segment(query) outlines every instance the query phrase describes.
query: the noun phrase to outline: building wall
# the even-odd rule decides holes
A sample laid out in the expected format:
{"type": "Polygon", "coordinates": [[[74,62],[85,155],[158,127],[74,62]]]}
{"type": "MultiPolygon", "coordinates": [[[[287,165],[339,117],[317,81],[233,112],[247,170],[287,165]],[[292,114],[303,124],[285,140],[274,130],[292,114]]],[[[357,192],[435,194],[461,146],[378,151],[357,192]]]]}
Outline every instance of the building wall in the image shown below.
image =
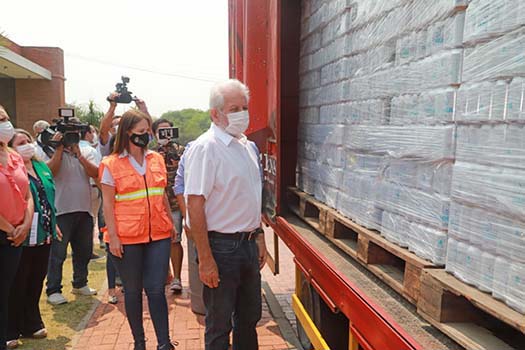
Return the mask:
{"type": "Polygon", "coordinates": [[[59,48],[39,47],[22,47],[21,52],[23,56],[49,70],[52,74],[52,81],[43,80],[18,79],[15,84],[16,98],[16,111],[17,127],[23,128],[27,130],[32,130],[32,126],[34,122],[40,119],[44,119],[50,121],[57,116],[59,107],[65,106],[65,97],[64,84],[65,80],[64,71],[64,59],[63,50],[59,48]]]}
{"type": "Polygon", "coordinates": [[[15,80],[10,78],[0,78],[0,103],[6,110],[9,115],[12,119],[13,123],[16,123],[16,107],[15,84],[15,80]]]}

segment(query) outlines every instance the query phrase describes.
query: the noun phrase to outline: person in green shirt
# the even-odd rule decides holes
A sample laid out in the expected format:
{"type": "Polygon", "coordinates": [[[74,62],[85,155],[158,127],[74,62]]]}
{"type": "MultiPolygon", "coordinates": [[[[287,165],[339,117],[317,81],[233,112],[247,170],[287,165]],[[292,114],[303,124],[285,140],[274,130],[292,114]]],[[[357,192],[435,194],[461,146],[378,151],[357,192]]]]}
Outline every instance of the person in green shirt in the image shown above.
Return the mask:
{"type": "Polygon", "coordinates": [[[47,331],[42,320],[39,307],[39,300],[42,292],[44,280],[46,276],[50,250],[51,239],[60,239],[61,235],[56,223],[56,209],[54,204],[55,196],[55,187],[52,174],[46,163],[35,158],[36,146],[31,135],[26,130],[16,129],[15,134],[8,145],[22,156],[29,175],[30,187],[34,203],[34,214],[30,232],[23,244],[22,256],[17,272],[14,283],[11,288],[9,300],[8,323],[7,337],[8,341],[8,349],[16,348],[19,344],[19,337],[46,338],[47,331]]]}

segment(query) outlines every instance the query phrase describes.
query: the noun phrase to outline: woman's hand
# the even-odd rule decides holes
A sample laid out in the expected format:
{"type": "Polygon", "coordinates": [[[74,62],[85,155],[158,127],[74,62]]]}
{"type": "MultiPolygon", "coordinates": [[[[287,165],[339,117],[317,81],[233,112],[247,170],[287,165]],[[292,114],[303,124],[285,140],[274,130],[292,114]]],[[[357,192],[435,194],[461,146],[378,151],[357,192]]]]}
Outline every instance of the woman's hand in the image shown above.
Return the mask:
{"type": "Polygon", "coordinates": [[[56,229],[57,239],[58,241],[62,241],[63,237],[63,235],[58,225],[56,225],[56,229]]]}
{"type": "Polygon", "coordinates": [[[29,232],[30,227],[26,224],[22,224],[18,226],[17,226],[9,236],[8,234],[8,239],[12,241],[12,246],[18,247],[19,246],[24,242],[29,232]]]}
{"type": "Polygon", "coordinates": [[[176,243],[178,237],[178,233],[174,225],[171,232],[171,241],[172,243],[176,243]]]}
{"type": "Polygon", "coordinates": [[[123,247],[119,238],[115,235],[114,236],[110,235],[110,242],[109,242],[111,254],[115,256],[115,257],[122,258],[124,253],[124,251],[123,247]]]}

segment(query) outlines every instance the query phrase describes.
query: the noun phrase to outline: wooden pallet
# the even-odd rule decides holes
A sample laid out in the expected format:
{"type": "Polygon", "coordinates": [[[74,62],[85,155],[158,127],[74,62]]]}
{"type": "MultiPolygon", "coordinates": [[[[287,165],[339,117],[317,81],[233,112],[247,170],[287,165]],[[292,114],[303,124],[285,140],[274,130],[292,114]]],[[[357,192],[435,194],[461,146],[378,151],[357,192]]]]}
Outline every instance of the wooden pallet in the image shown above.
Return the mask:
{"type": "Polygon", "coordinates": [[[425,269],[421,276],[420,296],[417,305],[418,311],[427,321],[467,349],[483,350],[496,349],[500,350],[513,349],[525,349],[525,316],[515,311],[503,303],[495,299],[489,294],[483,292],[462,282],[444,270],[425,269]]]}
{"type": "Polygon", "coordinates": [[[407,250],[387,240],[376,231],[370,230],[352,221],[334,210],[329,210],[327,214],[326,236],[336,245],[359,262],[380,279],[412,303],[416,304],[418,300],[420,291],[420,277],[423,269],[436,267],[434,264],[419,257],[407,250]]]}
{"type": "Polygon", "coordinates": [[[316,200],[311,196],[294,187],[289,187],[287,193],[287,200],[288,208],[298,216],[319,232],[324,234],[326,226],[326,214],[330,208],[324,204],[316,200]]]}
{"type": "Polygon", "coordinates": [[[288,205],[292,211],[320,233],[326,236],[331,242],[357,261],[384,282],[415,305],[419,299],[420,277],[423,269],[435,267],[432,263],[425,260],[387,240],[375,231],[365,228],[340,214],[335,210],[316,200],[311,196],[295,188],[289,188],[288,205]]]}

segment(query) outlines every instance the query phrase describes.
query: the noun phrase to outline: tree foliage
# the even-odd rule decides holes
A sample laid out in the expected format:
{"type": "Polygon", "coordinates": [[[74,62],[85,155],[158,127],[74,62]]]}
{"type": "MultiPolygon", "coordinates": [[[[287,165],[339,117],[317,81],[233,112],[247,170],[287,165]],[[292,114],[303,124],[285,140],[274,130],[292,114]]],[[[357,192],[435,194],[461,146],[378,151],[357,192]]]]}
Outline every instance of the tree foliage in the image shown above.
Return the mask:
{"type": "Polygon", "coordinates": [[[83,105],[78,105],[72,104],[71,107],[75,108],[75,116],[79,118],[81,122],[91,124],[99,128],[100,122],[104,115],[104,112],[100,110],[93,100],[90,100],[87,106],[83,105]]]}
{"type": "Polygon", "coordinates": [[[182,109],[184,110],[170,111],[162,114],[160,118],[164,118],[174,123],[174,127],[179,128],[179,138],[177,142],[184,145],[188,142],[194,140],[209,128],[211,123],[208,111],[204,111],[197,109],[182,109]]]}

